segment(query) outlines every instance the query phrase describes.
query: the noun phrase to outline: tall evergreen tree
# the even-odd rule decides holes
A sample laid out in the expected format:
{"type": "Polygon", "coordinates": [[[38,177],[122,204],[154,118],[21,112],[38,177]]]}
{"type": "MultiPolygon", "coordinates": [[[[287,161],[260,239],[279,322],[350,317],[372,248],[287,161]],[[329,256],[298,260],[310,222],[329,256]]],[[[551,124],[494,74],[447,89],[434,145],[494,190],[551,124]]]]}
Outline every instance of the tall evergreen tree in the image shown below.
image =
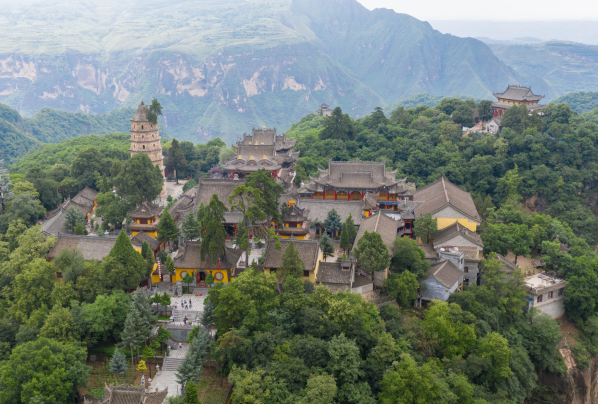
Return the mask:
{"type": "Polygon", "coordinates": [[[133,294],[133,298],[131,304],[135,306],[135,308],[138,312],[141,320],[142,327],[141,331],[143,336],[145,336],[145,341],[149,338],[151,331],[152,325],[156,323],[157,316],[152,314],[151,309],[151,300],[147,293],[138,288],[133,294]]]}
{"type": "Polygon", "coordinates": [[[205,220],[206,212],[206,207],[202,201],[198,207],[196,216],[197,222],[201,232],[206,226],[205,220]]]}
{"type": "Polygon", "coordinates": [[[104,281],[109,288],[116,289],[133,289],[137,287],[140,281],[144,278],[146,270],[146,264],[141,255],[134,249],[129,238],[125,232],[120,232],[110,253],[102,262],[102,270],[104,277],[104,281]]]}
{"type": "Polygon", "coordinates": [[[353,122],[348,114],[343,114],[341,107],[336,107],[333,111],[331,116],[327,117],[324,123],[324,127],[320,133],[319,136],[321,140],[332,139],[347,141],[353,139],[353,122]]]}
{"type": "Polygon", "coordinates": [[[156,125],[158,124],[158,116],[162,115],[162,107],[158,100],[154,98],[149,106],[149,112],[146,117],[147,117],[148,121],[156,125]]]}
{"type": "Polygon", "coordinates": [[[113,374],[119,377],[123,377],[128,368],[125,356],[117,347],[114,351],[113,356],[109,364],[109,371],[113,374]]]}
{"type": "Polygon", "coordinates": [[[173,139],[168,154],[166,168],[171,170],[175,170],[176,183],[178,184],[179,171],[184,171],[187,165],[187,161],[177,139],[173,139]]]}
{"type": "Polygon", "coordinates": [[[345,222],[347,226],[347,230],[349,243],[349,251],[351,250],[355,240],[357,233],[357,229],[351,214],[348,214],[350,215],[346,218],[345,222]]]}
{"type": "Polygon", "coordinates": [[[141,254],[142,258],[144,259],[146,267],[145,275],[146,277],[150,276],[153,270],[155,260],[153,252],[151,248],[151,247],[147,241],[143,241],[142,245],[141,254]]]}
{"type": "Polygon", "coordinates": [[[325,230],[329,233],[331,237],[334,237],[336,232],[341,231],[342,227],[341,217],[335,209],[331,209],[328,213],[326,218],[324,222],[325,230]]]}
{"type": "Polygon", "coordinates": [[[123,349],[130,349],[131,353],[131,366],[133,366],[133,353],[134,349],[139,350],[139,345],[144,342],[144,325],[140,318],[140,315],[135,306],[136,305],[131,304],[125,320],[123,332],[121,334],[122,340],[119,346],[123,349]]]}
{"type": "Polygon", "coordinates": [[[226,232],[223,225],[224,219],[224,212],[227,210],[224,204],[219,200],[217,195],[214,194],[206,208],[204,218],[205,230],[200,247],[200,256],[202,261],[206,259],[206,256],[209,256],[213,264],[216,264],[225,251],[226,232]]]}
{"type": "Polygon", "coordinates": [[[197,337],[190,342],[188,349],[183,360],[179,366],[176,373],[176,381],[184,387],[189,382],[194,382],[198,381],[201,374],[203,365],[208,358],[211,339],[210,334],[199,331],[197,337]]]}
{"type": "Polygon", "coordinates": [[[193,240],[197,240],[200,236],[200,227],[195,212],[191,212],[186,215],[182,227],[182,236],[186,241],[193,240]]]}
{"type": "Polygon", "coordinates": [[[260,199],[257,203],[261,210],[266,214],[269,221],[276,221],[280,219],[279,205],[278,201],[284,190],[283,186],[277,183],[275,179],[267,172],[263,170],[259,170],[248,175],[245,182],[246,186],[260,191],[260,199]]]}
{"type": "MultiPolygon", "coordinates": [[[[325,233],[321,236],[320,241],[320,247],[323,253],[324,259],[325,261],[328,256],[329,256],[333,255],[335,251],[334,245],[330,237],[325,233]]],[[[342,234],[341,236],[341,245],[342,243],[342,234]]]]}
{"type": "Polygon", "coordinates": [[[293,241],[290,241],[287,246],[282,256],[282,261],[281,270],[275,274],[280,281],[284,281],[289,276],[297,278],[301,278],[305,269],[305,265],[299,254],[299,251],[295,247],[293,241]]]}
{"type": "Polygon", "coordinates": [[[349,236],[348,231],[347,224],[345,221],[342,226],[342,229],[340,237],[340,248],[344,250],[347,254],[350,246],[349,241],[349,236]]]}

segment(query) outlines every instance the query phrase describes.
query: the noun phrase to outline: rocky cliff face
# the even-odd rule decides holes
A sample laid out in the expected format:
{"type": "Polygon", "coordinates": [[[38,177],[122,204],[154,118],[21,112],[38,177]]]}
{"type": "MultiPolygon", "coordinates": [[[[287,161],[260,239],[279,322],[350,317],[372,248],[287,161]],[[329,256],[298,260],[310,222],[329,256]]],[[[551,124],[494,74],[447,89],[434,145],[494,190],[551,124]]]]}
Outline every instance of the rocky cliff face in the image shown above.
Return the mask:
{"type": "Polygon", "coordinates": [[[0,32],[7,39],[0,46],[0,101],[30,115],[45,106],[59,109],[97,113],[107,112],[123,106],[134,107],[143,99],[159,98],[164,107],[166,132],[185,140],[202,141],[218,136],[229,142],[252,127],[264,124],[282,130],[324,102],[333,107],[338,106],[355,116],[363,116],[373,109],[417,93],[460,94],[483,97],[517,79],[482,42],[439,34],[426,23],[388,10],[368,11],[354,0],[286,0],[276,4],[260,0],[249,2],[233,0],[223,3],[180,1],[164,10],[158,6],[134,1],[95,9],[93,4],[57,5],[47,11],[27,8],[0,18],[0,32]],[[58,34],[66,29],[60,19],[62,12],[77,35],[58,34]],[[33,40],[19,42],[15,32],[33,40]],[[26,46],[36,41],[39,47],[26,46]],[[50,12],[51,18],[40,18],[50,12]],[[79,16],[77,7],[84,7],[79,16]]]}
{"type": "Polygon", "coordinates": [[[594,358],[591,363],[588,369],[579,369],[572,364],[574,366],[569,365],[569,371],[562,375],[557,375],[547,374],[539,375],[538,384],[542,386],[539,390],[537,396],[530,400],[526,400],[526,404],[594,404],[598,403],[598,359],[594,358]]]}

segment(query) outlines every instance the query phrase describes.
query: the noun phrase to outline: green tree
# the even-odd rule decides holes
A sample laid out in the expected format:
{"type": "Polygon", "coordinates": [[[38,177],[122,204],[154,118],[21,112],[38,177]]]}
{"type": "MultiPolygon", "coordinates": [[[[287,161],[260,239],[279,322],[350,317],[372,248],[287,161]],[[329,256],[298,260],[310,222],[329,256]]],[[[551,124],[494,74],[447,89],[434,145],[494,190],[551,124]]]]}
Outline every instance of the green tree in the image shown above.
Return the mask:
{"type": "Polygon", "coordinates": [[[150,276],[154,268],[155,261],[154,254],[151,247],[147,241],[143,241],[141,251],[141,255],[144,261],[145,265],[145,276],[148,277],[150,276]]]}
{"type": "Polygon", "coordinates": [[[179,230],[175,222],[170,213],[167,209],[164,209],[163,213],[162,211],[160,222],[157,229],[158,233],[158,241],[171,243],[172,242],[178,243],[179,230]]]}
{"type": "Polygon", "coordinates": [[[375,272],[384,272],[389,265],[390,259],[390,254],[379,233],[366,231],[359,240],[355,249],[354,254],[357,259],[357,263],[362,270],[372,275],[372,282],[375,278],[375,272]]]}
{"type": "Polygon", "coordinates": [[[109,364],[109,372],[119,377],[123,377],[126,372],[128,367],[125,356],[117,347],[114,351],[113,356],[109,364]]]}
{"type": "Polygon", "coordinates": [[[81,332],[80,328],[72,317],[70,309],[63,307],[55,306],[50,312],[43,327],[40,329],[40,336],[46,338],[63,342],[75,342],[79,341],[81,332]]]}
{"type": "MultiPolygon", "coordinates": [[[[340,242],[339,247],[347,253],[350,247],[349,240],[349,235],[347,227],[347,223],[346,222],[342,224],[342,228],[340,238],[340,242]]],[[[322,241],[320,241],[320,244],[322,244],[322,241]]]]}
{"type": "Polygon", "coordinates": [[[74,232],[72,232],[76,235],[85,235],[86,232],[82,224],[81,223],[77,223],[74,229],[74,232]]]}
{"type": "Polygon", "coordinates": [[[448,358],[468,353],[474,346],[476,342],[476,336],[473,324],[466,324],[459,320],[462,314],[460,306],[454,303],[450,303],[439,301],[434,301],[429,307],[423,320],[421,326],[425,333],[438,342],[441,355],[448,358]]]}
{"type": "Polygon", "coordinates": [[[74,400],[79,386],[83,387],[87,385],[91,368],[85,365],[87,354],[86,349],[77,344],[59,342],[42,337],[34,341],[27,342],[16,347],[8,360],[0,368],[0,402],[20,404],[30,403],[35,396],[42,396],[48,403],[66,403],[74,400]]]}
{"type": "Polygon", "coordinates": [[[200,404],[198,391],[197,386],[192,380],[185,385],[185,394],[183,403],[186,404],[200,404]]]}
{"type": "Polygon", "coordinates": [[[502,122],[502,126],[505,128],[509,128],[520,134],[525,130],[526,122],[529,113],[526,105],[514,105],[506,111],[503,117],[502,122]]]}
{"type": "Polygon", "coordinates": [[[79,293],[75,288],[73,282],[70,281],[65,283],[56,283],[51,293],[51,297],[52,307],[70,307],[71,301],[74,300],[79,300],[79,293]]]}
{"type": "Polygon", "coordinates": [[[288,277],[301,278],[303,275],[305,269],[305,265],[299,254],[299,251],[295,247],[293,241],[290,241],[287,245],[282,255],[282,262],[280,270],[276,274],[277,280],[284,281],[288,277]]]}
{"type": "Polygon", "coordinates": [[[328,213],[326,218],[324,222],[324,226],[326,230],[331,236],[331,237],[335,237],[335,233],[342,230],[342,224],[340,216],[336,210],[332,208],[328,213]]]}
{"type": "Polygon", "coordinates": [[[259,190],[261,198],[257,203],[259,208],[267,215],[268,221],[276,221],[280,220],[280,214],[278,209],[279,205],[279,199],[284,191],[283,186],[277,183],[275,179],[265,170],[259,170],[246,176],[245,185],[255,190],[259,190]]]}
{"type": "Polygon", "coordinates": [[[392,260],[392,272],[399,274],[407,271],[413,273],[419,281],[426,276],[426,274],[430,267],[429,263],[425,258],[425,253],[418,245],[416,241],[407,237],[400,237],[394,240],[394,250],[392,260]]]}
{"type": "Polygon", "coordinates": [[[44,217],[46,213],[46,209],[41,204],[38,198],[30,193],[22,193],[24,194],[17,195],[11,199],[4,215],[0,215],[0,231],[4,232],[12,221],[19,220],[31,226],[44,217]]]}
{"type": "Polygon", "coordinates": [[[120,232],[109,254],[102,262],[102,269],[106,286],[115,289],[132,289],[136,288],[144,277],[146,272],[146,264],[140,254],[134,249],[129,238],[125,232],[120,232]]]}
{"type": "Polygon", "coordinates": [[[202,261],[206,259],[206,255],[210,257],[212,263],[216,264],[225,251],[226,232],[223,225],[224,219],[224,212],[227,210],[224,204],[219,200],[217,195],[214,194],[206,208],[204,214],[203,222],[205,228],[200,247],[200,256],[202,261]]]}
{"type": "Polygon", "coordinates": [[[517,165],[515,163],[515,167],[507,172],[504,177],[500,178],[498,182],[496,191],[500,195],[502,195],[503,199],[507,203],[511,204],[515,204],[521,201],[522,197],[519,193],[519,189],[522,183],[522,180],[519,174],[519,170],[517,165]]]}
{"type": "Polygon", "coordinates": [[[393,272],[384,283],[384,290],[388,296],[396,300],[399,305],[404,308],[409,307],[411,303],[417,296],[417,291],[419,287],[419,283],[416,275],[409,271],[405,271],[398,274],[393,272]]]}
{"type": "Polygon", "coordinates": [[[478,103],[478,114],[479,118],[483,121],[488,121],[492,119],[493,117],[493,113],[492,102],[489,100],[483,100],[478,103]]]}
{"type": "Polygon", "coordinates": [[[178,184],[179,173],[185,170],[187,165],[187,161],[183,152],[180,147],[178,140],[176,138],[171,141],[171,146],[168,151],[167,161],[166,166],[167,169],[175,171],[176,183],[178,184]]]}
{"type": "Polygon", "coordinates": [[[473,110],[470,106],[465,103],[463,103],[453,112],[451,116],[454,123],[461,125],[465,127],[473,127],[475,124],[475,122],[473,114],[473,110]]]}
{"type": "Polygon", "coordinates": [[[190,342],[188,349],[183,360],[177,369],[176,376],[177,382],[183,386],[190,382],[193,383],[198,381],[202,373],[203,365],[208,358],[211,338],[209,334],[210,333],[198,332],[197,337],[190,342]]]}
{"type": "Polygon", "coordinates": [[[132,209],[133,205],[129,204],[126,199],[121,198],[109,189],[107,192],[98,194],[97,198],[98,206],[95,212],[96,216],[102,217],[103,223],[117,227],[115,228],[120,228],[128,212],[132,209]]]}
{"type": "Polygon", "coordinates": [[[183,238],[188,241],[195,240],[199,238],[201,234],[200,230],[200,226],[196,217],[196,212],[191,212],[186,215],[182,226],[181,233],[183,238]]]}
{"type": "MultiPolygon", "coordinates": [[[[330,237],[325,233],[320,237],[320,241],[319,244],[323,254],[325,262],[327,257],[333,255],[335,252],[335,248],[333,243],[330,237]]],[[[342,235],[341,236],[341,245],[343,240],[342,235]]],[[[342,244],[341,247],[342,249],[342,244]]]]}
{"type": "Polygon", "coordinates": [[[241,212],[243,215],[241,226],[242,230],[240,239],[238,243],[241,249],[245,250],[245,261],[249,262],[249,236],[253,234],[255,236],[264,236],[268,233],[270,226],[266,223],[267,216],[263,209],[264,201],[262,200],[261,191],[244,185],[239,185],[233,191],[229,198],[231,210],[241,212]]]}
{"type": "Polygon", "coordinates": [[[437,219],[432,217],[430,213],[419,217],[415,220],[414,225],[413,231],[415,236],[421,239],[422,243],[426,244],[430,242],[436,235],[438,230],[437,219]]]}
{"type": "Polygon", "coordinates": [[[92,147],[80,150],[77,155],[72,161],[70,169],[71,175],[78,183],[81,188],[87,186],[95,189],[97,181],[101,178],[101,176],[107,173],[107,165],[103,154],[97,149],[92,147]]]}
{"type": "Polygon", "coordinates": [[[122,340],[119,346],[123,349],[130,349],[132,362],[131,361],[131,366],[133,366],[133,352],[135,348],[139,351],[139,345],[143,343],[146,339],[146,331],[142,320],[138,311],[134,305],[131,305],[126,317],[122,334],[122,340]]]}
{"type": "Polygon", "coordinates": [[[183,277],[182,281],[187,284],[187,290],[189,289],[190,283],[192,283],[194,279],[192,275],[187,274],[183,277]]]}
{"type": "Polygon", "coordinates": [[[14,318],[22,322],[26,322],[32,312],[42,306],[50,307],[51,303],[51,294],[56,282],[56,270],[52,264],[40,258],[35,260],[28,265],[24,271],[16,276],[14,280],[13,293],[13,300],[9,312],[14,318]]]}
{"type": "Polygon", "coordinates": [[[352,217],[352,214],[348,214],[350,215],[346,218],[345,223],[347,228],[348,238],[349,247],[348,248],[348,254],[352,248],[353,245],[357,234],[357,228],[352,217]]]}
{"type": "Polygon", "coordinates": [[[309,377],[305,391],[305,396],[297,402],[303,404],[333,404],[337,391],[336,382],[333,376],[325,373],[318,375],[313,374],[309,377]]]}
{"type": "Polygon", "coordinates": [[[85,262],[84,258],[80,250],[76,247],[71,249],[66,248],[60,251],[57,257],[53,261],[53,263],[62,274],[63,281],[66,283],[70,282],[77,283],[79,277],[83,275],[85,262]]]}
{"type": "Polygon", "coordinates": [[[158,100],[154,98],[148,108],[149,112],[146,116],[147,120],[155,125],[158,125],[158,116],[162,116],[162,107],[158,100]]]}
{"type": "Polygon", "coordinates": [[[162,173],[159,167],[154,165],[148,156],[144,153],[141,153],[133,155],[129,160],[125,161],[119,174],[114,178],[114,182],[116,189],[118,195],[125,198],[129,204],[135,206],[140,204],[145,201],[152,201],[158,197],[162,190],[164,182],[162,173]]]}
{"type": "Polygon", "coordinates": [[[353,122],[348,114],[343,114],[341,107],[336,107],[333,111],[331,116],[325,118],[323,129],[320,131],[319,136],[321,140],[332,139],[344,141],[352,139],[354,130],[353,127],[353,122]]]}
{"type": "MultiPolygon", "coordinates": [[[[91,341],[106,340],[111,337],[118,339],[120,337],[123,325],[127,318],[128,308],[130,304],[130,296],[122,291],[118,290],[108,295],[99,295],[92,304],[84,303],[80,306],[83,319],[82,323],[84,323],[82,327],[89,334],[91,341]]],[[[71,307],[73,313],[77,311],[77,304],[71,307]]],[[[129,349],[129,346],[124,347],[129,349]]]]}
{"type": "Polygon", "coordinates": [[[475,352],[476,356],[490,362],[491,366],[490,371],[486,373],[485,377],[491,382],[496,383],[502,380],[510,377],[513,373],[509,366],[511,359],[511,352],[508,345],[509,345],[507,340],[497,332],[492,332],[481,339],[475,352]]]}
{"type": "Polygon", "coordinates": [[[377,131],[379,125],[384,125],[388,124],[388,120],[384,114],[383,109],[380,107],[376,107],[374,111],[371,114],[369,118],[370,118],[369,126],[372,130],[377,131]]]}
{"type": "Polygon", "coordinates": [[[210,287],[214,284],[215,280],[215,279],[211,272],[209,272],[205,279],[205,283],[210,287]]]}
{"type": "Polygon", "coordinates": [[[395,369],[386,373],[381,382],[382,390],[379,395],[379,400],[381,404],[413,404],[441,402],[442,390],[431,364],[425,364],[419,368],[415,360],[408,354],[406,353],[401,355],[401,361],[396,364],[395,369]]]}

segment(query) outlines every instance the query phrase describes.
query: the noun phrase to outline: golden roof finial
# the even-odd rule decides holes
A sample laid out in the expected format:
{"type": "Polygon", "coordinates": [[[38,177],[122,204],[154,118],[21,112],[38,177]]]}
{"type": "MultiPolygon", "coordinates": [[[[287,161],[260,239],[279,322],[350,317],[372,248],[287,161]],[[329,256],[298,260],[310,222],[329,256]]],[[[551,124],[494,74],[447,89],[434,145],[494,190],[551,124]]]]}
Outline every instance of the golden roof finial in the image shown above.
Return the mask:
{"type": "Polygon", "coordinates": [[[263,126],[263,130],[266,130],[266,125],[264,124],[263,126]]]}

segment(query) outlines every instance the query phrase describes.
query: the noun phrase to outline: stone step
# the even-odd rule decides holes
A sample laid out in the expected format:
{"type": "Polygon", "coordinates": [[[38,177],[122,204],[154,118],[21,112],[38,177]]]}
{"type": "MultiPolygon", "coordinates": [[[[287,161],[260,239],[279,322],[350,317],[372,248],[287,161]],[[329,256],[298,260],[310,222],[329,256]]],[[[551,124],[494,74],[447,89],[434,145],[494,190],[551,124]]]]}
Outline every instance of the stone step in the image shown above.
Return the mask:
{"type": "Polygon", "coordinates": [[[164,363],[163,366],[162,370],[165,371],[176,371],[182,362],[184,358],[167,358],[164,363]]]}

